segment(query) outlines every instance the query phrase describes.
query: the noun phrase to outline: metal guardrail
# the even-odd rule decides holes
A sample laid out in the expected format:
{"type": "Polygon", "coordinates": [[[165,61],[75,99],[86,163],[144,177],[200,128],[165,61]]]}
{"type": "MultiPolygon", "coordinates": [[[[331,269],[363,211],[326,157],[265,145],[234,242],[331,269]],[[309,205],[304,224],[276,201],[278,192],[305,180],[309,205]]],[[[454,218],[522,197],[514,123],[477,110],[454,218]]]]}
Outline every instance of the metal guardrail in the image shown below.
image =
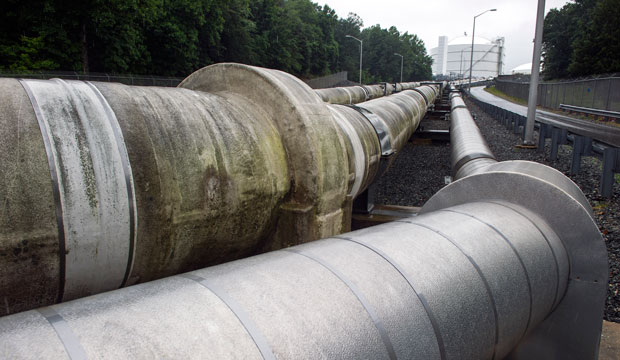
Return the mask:
{"type": "Polygon", "coordinates": [[[620,112],[605,110],[582,107],[571,105],[564,104],[560,104],[559,107],[562,110],[568,111],[569,113],[573,112],[577,112],[582,113],[589,115],[601,116],[609,119],[611,118],[620,119],[620,112]]]}
{"type": "MultiPolygon", "coordinates": [[[[546,116],[536,115],[536,127],[539,132],[539,138],[537,148],[537,152],[544,152],[546,140],[551,138],[550,161],[557,161],[559,145],[565,145],[572,141],[573,148],[571,165],[569,173],[573,176],[580,171],[581,156],[590,156],[595,152],[602,154],[603,162],[599,191],[604,198],[611,198],[616,173],[620,173],[620,139],[609,130],[620,131],[608,126],[593,123],[585,126],[586,121],[574,119],[568,122],[568,117],[558,115],[556,119],[546,116]]],[[[520,134],[523,139],[527,117],[483,101],[471,95],[470,99],[484,111],[516,134],[520,134]]]]}

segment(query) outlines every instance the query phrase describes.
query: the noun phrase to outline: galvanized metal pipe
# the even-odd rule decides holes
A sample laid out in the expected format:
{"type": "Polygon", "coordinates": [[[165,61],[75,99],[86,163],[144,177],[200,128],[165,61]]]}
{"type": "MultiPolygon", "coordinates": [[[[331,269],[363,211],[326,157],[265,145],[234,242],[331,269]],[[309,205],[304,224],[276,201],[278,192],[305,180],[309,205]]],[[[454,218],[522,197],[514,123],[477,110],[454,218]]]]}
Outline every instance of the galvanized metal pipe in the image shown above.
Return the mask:
{"type": "Polygon", "coordinates": [[[0,221],[0,296],[4,315],[85,296],[255,254],[340,233],[348,230],[352,199],[377,177],[382,150],[375,125],[367,117],[372,117],[386,128],[386,137],[399,151],[404,136],[414,130],[427,108],[420,103],[421,96],[411,92],[363,105],[379,114],[381,105],[395,109],[412,105],[413,109],[366,116],[349,107],[325,104],[307,85],[286,73],[236,64],[218,64],[199,71],[184,81],[181,88],[134,87],[110,83],[0,79],[0,125],[0,168],[3,174],[0,192],[3,203],[0,221]]]}
{"type": "Polygon", "coordinates": [[[483,171],[487,166],[497,162],[480,131],[473,119],[458,91],[452,91],[450,94],[451,110],[451,122],[450,133],[452,172],[454,180],[467,176],[483,171]]]}

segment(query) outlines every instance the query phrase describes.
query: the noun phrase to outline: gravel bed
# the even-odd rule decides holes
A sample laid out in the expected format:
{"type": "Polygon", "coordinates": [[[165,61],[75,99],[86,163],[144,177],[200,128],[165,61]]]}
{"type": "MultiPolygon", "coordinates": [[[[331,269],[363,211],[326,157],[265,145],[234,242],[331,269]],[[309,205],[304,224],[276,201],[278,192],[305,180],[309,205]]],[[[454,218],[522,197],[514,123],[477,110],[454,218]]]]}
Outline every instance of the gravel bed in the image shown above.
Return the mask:
{"type": "MultiPolygon", "coordinates": [[[[618,181],[614,186],[612,199],[606,199],[601,196],[598,188],[601,174],[601,157],[583,157],[579,175],[568,175],[573,150],[569,145],[560,146],[556,163],[549,161],[549,139],[544,153],[539,153],[535,150],[519,149],[514,146],[521,143],[521,138],[505,128],[471,102],[466,101],[469,108],[491,149],[499,161],[512,160],[525,160],[534,161],[554,167],[568,176],[581,188],[593,207],[596,220],[606,242],[609,261],[609,286],[604,319],[620,323],[620,185],[618,181]]],[[[402,150],[387,173],[378,182],[378,189],[376,199],[376,204],[385,204],[409,206],[421,206],[435,193],[445,185],[444,177],[450,175],[450,144],[437,145],[408,143],[402,150]]],[[[427,129],[437,129],[444,124],[436,122],[421,123],[427,129]]]]}
{"type": "MultiPolygon", "coordinates": [[[[421,207],[429,198],[445,185],[445,177],[450,175],[450,150],[449,143],[435,145],[423,142],[419,144],[408,142],[400,152],[387,172],[378,181],[375,203],[379,204],[421,207]]],[[[424,121],[420,126],[426,129],[446,129],[450,126],[447,121],[442,120],[424,121]]]]}

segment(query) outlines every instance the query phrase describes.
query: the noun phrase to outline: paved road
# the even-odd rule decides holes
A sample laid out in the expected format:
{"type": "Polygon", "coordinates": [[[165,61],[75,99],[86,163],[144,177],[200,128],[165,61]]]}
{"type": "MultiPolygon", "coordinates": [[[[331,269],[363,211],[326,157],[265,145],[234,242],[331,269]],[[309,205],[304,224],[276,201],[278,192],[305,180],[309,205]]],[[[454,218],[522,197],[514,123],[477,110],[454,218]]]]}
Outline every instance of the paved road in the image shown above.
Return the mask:
{"type": "MultiPolygon", "coordinates": [[[[557,127],[567,128],[569,132],[591,138],[615,147],[620,147],[620,128],[617,127],[604,125],[585,120],[578,119],[541,110],[537,110],[536,115],[536,121],[553,125],[557,127]]],[[[527,106],[516,104],[496,96],[484,91],[484,87],[472,87],[471,94],[480,100],[505,109],[523,116],[527,116],[527,106]]]]}

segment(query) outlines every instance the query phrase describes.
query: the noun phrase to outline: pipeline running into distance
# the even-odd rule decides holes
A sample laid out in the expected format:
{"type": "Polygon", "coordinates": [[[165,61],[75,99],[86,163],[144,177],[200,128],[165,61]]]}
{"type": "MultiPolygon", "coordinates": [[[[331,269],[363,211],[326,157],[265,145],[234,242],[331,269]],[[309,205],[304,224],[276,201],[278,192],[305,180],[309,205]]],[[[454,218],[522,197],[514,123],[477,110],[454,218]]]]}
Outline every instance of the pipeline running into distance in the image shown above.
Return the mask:
{"type": "Polygon", "coordinates": [[[0,198],[3,206],[0,211],[0,302],[3,315],[70,300],[345,232],[350,228],[351,202],[386,168],[419,123],[438,92],[432,85],[365,102],[354,108],[324,103],[314,91],[294,76],[278,71],[237,64],[218,64],[201,69],[187,78],[178,88],[140,87],[110,83],[52,80],[0,79],[0,198]]]}
{"type": "MultiPolygon", "coordinates": [[[[0,348],[8,358],[81,358],[92,357],[133,358],[137,357],[279,359],[319,358],[428,359],[487,359],[514,358],[594,359],[597,353],[606,289],[607,269],[605,244],[586,204],[573,196],[580,193],[576,185],[554,169],[533,162],[511,161],[490,164],[482,171],[463,177],[443,188],[425,204],[419,216],[309,243],[49,307],[0,318],[0,348]]],[[[458,136],[465,142],[476,141],[474,137],[458,136]]],[[[461,129],[472,129],[464,122],[461,129]]]]}

